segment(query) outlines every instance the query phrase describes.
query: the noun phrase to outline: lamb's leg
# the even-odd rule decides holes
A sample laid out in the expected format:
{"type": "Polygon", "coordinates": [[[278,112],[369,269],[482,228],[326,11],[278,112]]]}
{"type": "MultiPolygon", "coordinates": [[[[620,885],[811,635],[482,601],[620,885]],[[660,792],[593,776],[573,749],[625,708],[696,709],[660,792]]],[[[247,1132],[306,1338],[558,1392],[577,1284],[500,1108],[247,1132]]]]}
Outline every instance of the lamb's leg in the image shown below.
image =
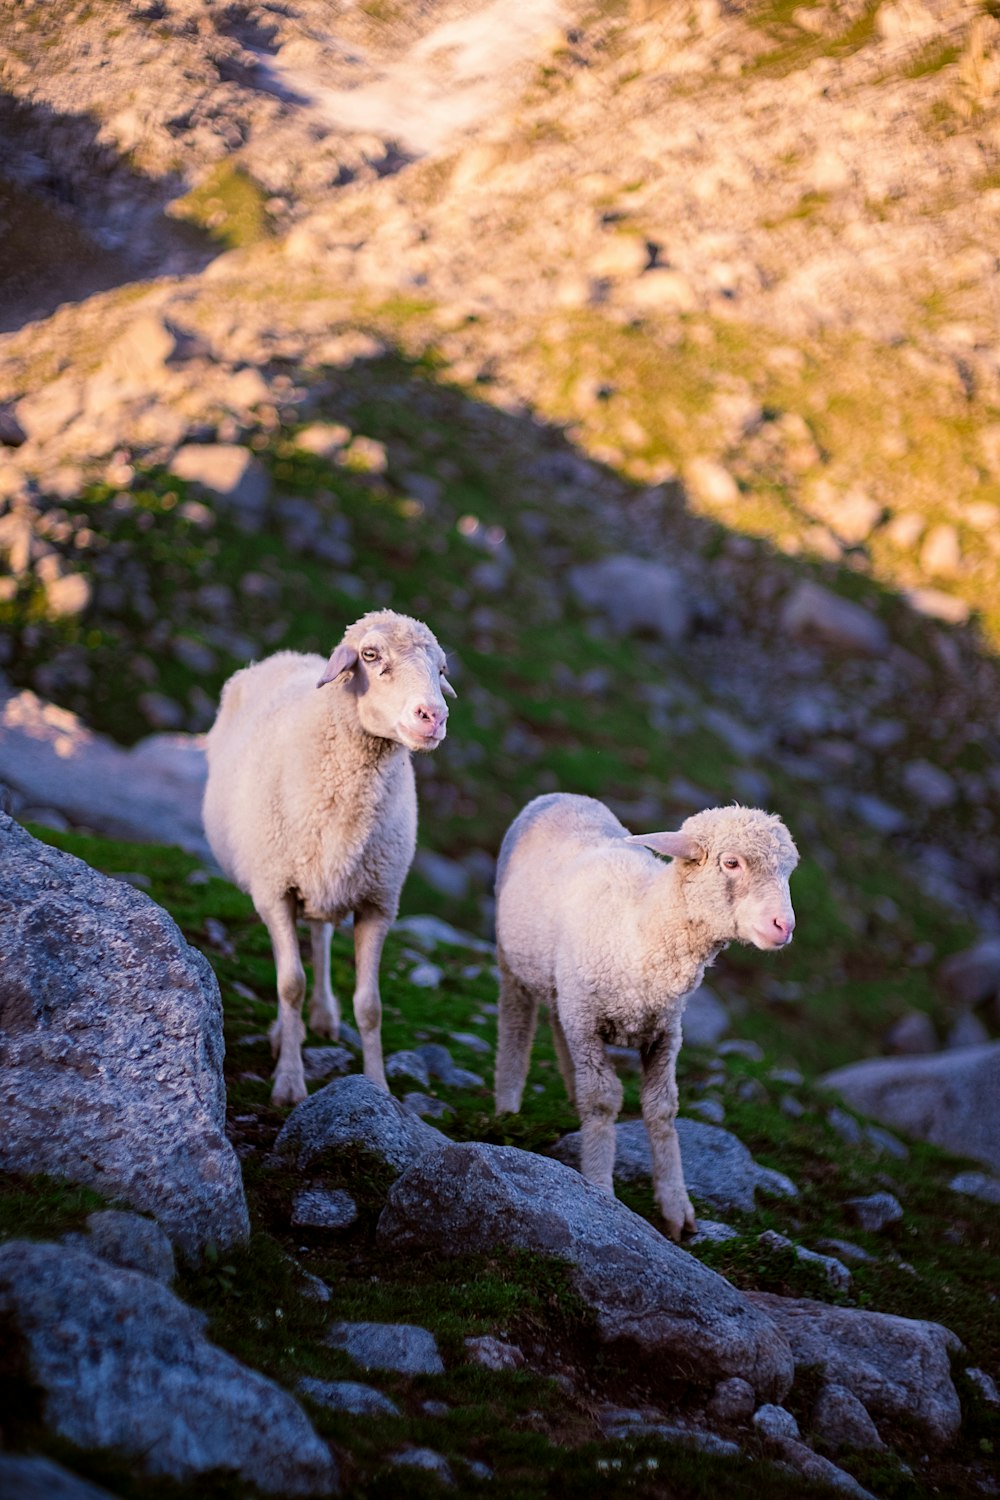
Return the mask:
{"type": "Polygon", "coordinates": [[[386,913],[369,908],[355,912],[354,933],[356,972],[356,984],[354,996],[354,1013],[361,1036],[365,1076],[388,1092],[388,1086],[384,1069],[380,1030],[382,1012],[379,987],[379,965],[385,938],[391,922],[386,913]]]}
{"type": "Polygon", "coordinates": [[[301,1048],[305,1032],[301,1009],[305,993],[305,975],[300,956],[296,926],[297,903],[294,896],[287,894],[273,905],[258,906],[258,911],[269,932],[276,966],[278,999],[278,1015],[269,1032],[273,1052],[278,1058],[272,1090],[272,1102],[276,1105],[296,1104],[307,1097],[301,1054],[301,1048]]]}
{"type": "Polygon", "coordinates": [[[333,925],[326,922],[312,921],[310,925],[313,972],[313,985],[309,1009],[309,1027],[318,1035],[336,1040],[339,1036],[340,1022],[339,1004],[331,986],[330,973],[330,956],[333,925]]]}
{"type": "Polygon", "coordinates": [[[511,973],[498,947],[498,964],[500,975],[498,1006],[498,1036],[495,1073],[495,1114],[516,1113],[520,1108],[530,1062],[531,1049],[537,1027],[538,1011],[538,997],[511,973]]]}
{"type": "Polygon", "coordinates": [[[576,1107],[576,1077],[574,1064],[556,1008],[554,1004],[549,1009],[549,1016],[558,1066],[564,1083],[571,1106],[576,1107]]]}
{"type": "Polygon", "coordinates": [[[642,1072],[641,1107],[651,1147],[654,1195],[672,1238],[678,1241],[684,1228],[694,1232],[696,1226],[695,1214],[685,1187],[678,1139],[675,1126],[678,1101],[675,1067],[681,1040],[680,1025],[655,1037],[641,1051],[642,1072]]]}
{"type": "Polygon", "coordinates": [[[560,1006],[560,1017],[568,1050],[574,1064],[576,1103],[581,1121],[581,1173],[591,1182],[613,1195],[613,1173],[616,1150],[615,1122],[620,1111],[623,1097],[622,1085],[605,1052],[603,1041],[599,1036],[572,1022],[574,1006],[565,1003],[560,1006]]]}

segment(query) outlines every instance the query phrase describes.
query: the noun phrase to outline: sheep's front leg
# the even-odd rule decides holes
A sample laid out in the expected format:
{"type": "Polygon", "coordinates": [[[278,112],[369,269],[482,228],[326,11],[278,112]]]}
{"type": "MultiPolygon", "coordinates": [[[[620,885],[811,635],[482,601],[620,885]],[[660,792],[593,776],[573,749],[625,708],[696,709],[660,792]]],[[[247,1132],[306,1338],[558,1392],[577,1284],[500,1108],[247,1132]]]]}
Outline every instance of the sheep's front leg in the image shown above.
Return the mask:
{"type": "Polygon", "coordinates": [[[354,935],[356,971],[356,984],[354,996],[354,1013],[362,1039],[364,1075],[388,1092],[388,1086],[384,1069],[380,1031],[381,1019],[381,1004],[379,986],[379,965],[385,938],[391,922],[387,915],[375,908],[355,912],[354,935]]]}
{"type": "Polygon", "coordinates": [[[681,1041],[680,1024],[673,1028],[660,1033],[641,1049],[642,1076],[641,1091],[641,1108],[651,1147],[654,1195],[672,1238],[678,1241],[684,1228],[694,1232],[696,1226],[695,1214],[685,1187],[678,1139],[675,1124],[678,1102],[675,1068],[681,1041]]]}
{"type": "Polygon", "coordinates": [[[305,992],[305,974],[300,958],[296,925],[297,902],[294,896],[287,894],[273,905],[257,907],[269,933],[276,965],[279,1014],[269,1033],[273,1052],[278,1058],[272,1089],[272,1102],[277,1106],[295,1104],[307,1097],[301,1052],[305,1031],[301,1010],[305,992]]]}
{"type": "Polygon", "coordinates": [[[537,1026],[538,1000],[534,993],[512,974],[501,951],[498,947],[498,964],[500,975],[498,1003],[498,1035],[495,1072],[495,1114],[516,1113],[520,1109],[530,1061],[530,1053],[537,1026]]]}
{"type": "Polygon", "coordinates": [[[623,1091],[619,1078],[606,1055],[602,1039],[583,1024],[574,1022],[572,1005],[560,1003],[558,1016],[567,1049],[573,1063],[576,1103],[581,1122],[581,1173],[590,1181],[610,1194],[614,1194],[613,1173],[616,1150],[615,1122],[622,1105],[623,1091]]]}
{"type": "Polygon", "coordinates": [[[314,921],[310,923],[313,972],[313,985],[309,1009],[309,1027],[318,1035],[336,1040],[339,1036],[340,1022],[339,1005],[331,986],[330,973],[330,954],[333,927],[331,923],[314,921]]]}

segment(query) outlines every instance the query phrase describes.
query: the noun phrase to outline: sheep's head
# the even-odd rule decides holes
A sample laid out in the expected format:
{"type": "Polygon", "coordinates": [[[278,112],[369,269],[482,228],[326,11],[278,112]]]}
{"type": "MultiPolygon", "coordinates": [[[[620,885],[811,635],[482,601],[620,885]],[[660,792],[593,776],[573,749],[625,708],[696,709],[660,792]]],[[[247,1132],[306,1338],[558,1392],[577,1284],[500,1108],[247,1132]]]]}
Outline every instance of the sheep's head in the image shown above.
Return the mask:
{"type": "Polygon", "coordinates": [[[634,836],[631,840],[677,859],[688,894],[688,908],[703,917],[719,942],[739,940],[763,949],[778,949],[790,943],[796,922],[789,892],[789,878],[798,862],[798,851],[781,818],[760,810],[733,806],[705,810],[687,818],[678,831],[634,836]]]}
{"type": "Polygon", "coordinates": [[[446,677],[446,658],[431,630],[420,621],[388,610],[368,613],[350,627],[332,654],[317,686],[338,685],[354,694],[361,727],[372,736],[392,740],[414,751],[433,750],[445,739],[448,710],[444,695],[457,696],[446,677]]]}

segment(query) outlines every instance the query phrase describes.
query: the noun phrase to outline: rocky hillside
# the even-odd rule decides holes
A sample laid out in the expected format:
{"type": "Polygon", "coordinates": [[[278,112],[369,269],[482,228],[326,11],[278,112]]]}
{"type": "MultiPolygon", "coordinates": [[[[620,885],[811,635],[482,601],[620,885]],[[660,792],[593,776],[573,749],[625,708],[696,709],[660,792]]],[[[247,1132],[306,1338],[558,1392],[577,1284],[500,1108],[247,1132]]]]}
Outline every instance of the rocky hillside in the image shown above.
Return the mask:
{"type": "MultiPolygon", "coordinates": [[[[3,247],[0,251],[0,775],[5,809],[100,870],[129,874],[211,958],[223,991],[229,1135],[242,1161],[253,1238],[179,1281],[182,1298],[211,1314],[213,1382],[230,1356],[261,1373],[257,1398],[286,1434],[272,1493],[332,1484],[328,1438],[351,1494],[431,1493],[434,1454],[470,1494],[489,1468],[515,1493],[750,1491],[765,1457],[798,1464],[789,1495],[834,1482],[824,1455],[876,1495],[988,1494],[996,1377],[995,1060],[1000,1030],[1000,671],[1000,371],[995,213],[1000,199],[1000,24],[990,3],[533,5],[441,4],[213,4],[206,0],[51,0],[0,14],[3,247]],[[288,1160],[266,1086],[271,957],[247,904],[213,875],[199,831],[200,743],[227,675],[275,648],[327,651],[350,619],[382,603],[425,617],[448,650],[459,695],[442,749],[419,765],[422,825],[404,911],[458,923],[466,947],[419,923],[394,938],[383,982],[396,1094],[427,1114],[506,1195],[517,1173],[498,1148],[550,1155],[574,1125],[544,1047],[521,1123],[500,1132],[489,1113],[495,989],[488,953],[493,863],[506,824],[529,797],[557,787],[602,797],[633,829],[671,828],[693,809],[734,798],[780,811],[801,848],[795,945],[776,959],[730,948],[710,975],[709,1030],[685,1049],[681,1093],[689,1125],[727,1133],[741,1188],[702,1176],[695,1204],[737,1232],[690,1248],[743,1292],[942,1324],[924,1352],[932,1384],[891,1399],[850,1384],[802,1353],[793,1384],[712,1396],[732,1375],[723,1362],[683,1387],[655,1380],[629,1340],[605,1339],[611,1290],[539,1251],[552,1225],[496,1247],[453,1225],[466,1259],[443,1281],[438,1243],[416,1243],[404,1189],[389,1207],[386,1163],[288,1160]],[[387,1376],[370,1431],[316,1396],[359,1370],[331,1325],[418,1321],[437,1341],[441,1372],[387,1376]],[[350,1195],[357,1220],[312,1222],[307,1194],[350,1195]],[[467,1361],[466,1340],[500,1343],[492,1374],[467,1361]],[[404,1478],[387,1463],[409,1449],[433,1452],[404,1478]],[[768,1170],[796,1195],[757,1200],[768,1170]],[[817,1082],[834,1067],[846,1110],[817,1082]],[[856,1425],[827,1425],[831,1401],[856,1425]]],[[[106,1205],[22,1174],[68,1167],[10,1149],[0,1190],[7,1233],[51,1241],[106,1205]]],[[[146,1483],[111,1436],[20,1409],[7,1444],[47,1452],[124,1497],[146,1483]]],[[[645,1168],[622,1148],[622,1197],[641,1219],[655,1221],[645,1168]]],[[[123,1177],[104,1196],[156,1215],[180,1248],[184,1236],[123,1177]]],[[[354,1053],[316,1048],[315,1097],[354,1053]]],[[[41,1252],[5,1249],[14,1293],[41,1252]]],[[[208,1482],[175,1465],[169,1494],[208,1482]]],[[[348,946],[337,939],[340,988],[350,989],[348,946]]],[[[195,960],[204,1014],[217,1004],[195,960]]]]}

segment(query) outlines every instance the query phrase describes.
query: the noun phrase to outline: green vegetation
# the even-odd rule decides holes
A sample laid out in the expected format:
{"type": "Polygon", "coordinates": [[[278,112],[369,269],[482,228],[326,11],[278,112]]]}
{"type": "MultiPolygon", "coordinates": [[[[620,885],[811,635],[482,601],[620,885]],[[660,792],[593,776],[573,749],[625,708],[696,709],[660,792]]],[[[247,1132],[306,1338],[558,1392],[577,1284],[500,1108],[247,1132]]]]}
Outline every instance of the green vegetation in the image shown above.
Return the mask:
{"type": "Polygon", "coordinates": [[[269,219],[265,205],[265,194],[257,182],[237,163],[228,158],[209,171],[201,183],[170,205],[171,217],[194,224],[202,229],[224,249],[238,249],[253,245],[267,238],[270,233],[269,219]]]}

